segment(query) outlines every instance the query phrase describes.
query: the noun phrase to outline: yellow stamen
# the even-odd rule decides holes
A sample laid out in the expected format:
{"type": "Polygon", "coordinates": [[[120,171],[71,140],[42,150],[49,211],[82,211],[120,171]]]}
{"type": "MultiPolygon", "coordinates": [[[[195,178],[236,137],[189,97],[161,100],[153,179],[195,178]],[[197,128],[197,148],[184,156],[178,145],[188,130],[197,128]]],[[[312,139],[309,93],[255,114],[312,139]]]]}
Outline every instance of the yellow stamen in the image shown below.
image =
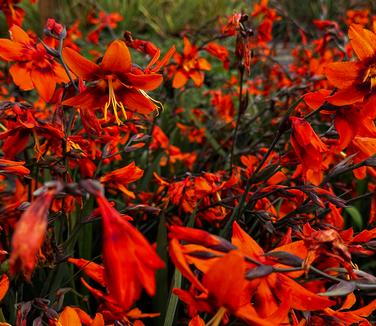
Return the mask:
{"type": "Polygon", "coordinates": [[[159,112],[164,110],[163,104],[161,102],[154,99],[150,96],[144,91],[140,89],[141,90],[139,90],[141,94],[150,100],[157,105],[157,107],[161,110],[156,112],[158,112],[157,116],[158,114],[159,116],[159,112]]]}
{"type": "Polygon", "coordinates": [[[1,122],[0,124],[0,128],[4,130],[4,131],[8,131],[8,130],[1,122]]]}
{"type": "Polygon", "coordinates": [[[376,64],[373,64],[369,66],[369,67],[366,71],[363,77],[363,83],[367,82],[371,83],[370,84],[371,91],[376,85],[376,64]]]}
{"type": "Polygon", "coordinates": [[[220,325],[220,323],[223,317],[226,312],[226,308],[222,307],[221,307],[213,317],[206,325],[207,326],[216,326],[220,325]]]}
{"type": "Polygon", "coordinates": [[[109,78],[108,81],[109,97],[108,102],[106,102],[104,109],[104,119],[107,120],[108,118],[108,109],[111,105],[113,110],[117,124],[119,125],[122,123],[120,119],[119,118],[117,110],[120,108],[125,120],[127,119],[127,116],[123,103],[117,101],[113,86],[112,79],[113,78],[109,78]]]}

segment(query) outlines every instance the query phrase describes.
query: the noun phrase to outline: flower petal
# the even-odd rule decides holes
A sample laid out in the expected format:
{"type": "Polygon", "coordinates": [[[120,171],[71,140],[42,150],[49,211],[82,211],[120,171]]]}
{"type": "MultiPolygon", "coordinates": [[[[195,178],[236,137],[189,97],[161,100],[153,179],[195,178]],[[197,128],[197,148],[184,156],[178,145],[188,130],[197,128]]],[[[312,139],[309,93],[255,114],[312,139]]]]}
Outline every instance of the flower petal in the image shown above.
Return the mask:
{"type": "Polygon", "coordinates": [[[357,55],[361,60],[373,57],[376,53],[376,34],[375,34],[369,30],[365,29],[360,25],[356,24],[352,24],[349,29],[349,36],[351,44],[354,50],[357,55]]]}
{"type": "Polygon", "coordinates": [[[172,84],[172,87],[175,88],[180,88],[184,86],[187,82],[188,80],[188,76],[187,78],[186,74],[181,71],[177,71],[177,72],[174,77],[172,84]]]}
{"type": "Polygon", "coordinates": [[[25,90],[32,90],[34,87],[33,83],[31,78],[30,71],[26,69],[25,65],[21,63],[15,63],[10,67],[9,71],[12,77],[14,82],[20,89],[25,90]]]}
{"type": "Polygon", "coordinates": [[[47,102],[51,99],[54,93],[56,87],[56,83],[55,76],[53,72],[54,71],[40,71],[37,69],[35,69],[31,71],[31,78],[34,85],[37,91],[42,98],[47,102]]]}
{"type": "Polygon", "coordinates": [[[10,29],[9,31],[12,39],[17,42],[21,43],[26,44],[32,43],[32,40],[26,32],[20,27],[16,25],[13,25],[10,29]]]}
{"type": "Polygon", "coordinates": [[[328,102],[334,105],[339,106],[349,105],[354,103],[363,101],[364,97],[368,92],[368,90],[358,88],[354,87],[348,87],[350,88],[345,88],[338,91],[333,95],[326,98],[328,102]]]}
{"type": "Polygon", "coordinates": [[[122,102],[126,105],[127,109],[131,111],[136,112],[143,114],[149,114],[157,109],[157,107],[154,103],[139,92],[135,90],[127,90],[122,99],[122,102]]]}
{"type": "Polygon", "coordinates": [[[21,54],[24,49],[24,47],[22,44],[12,41],[8,39],[0,39],[0,56],[3,60],[10,61],[14,61],[19,60],[23,57],[22,56],[21,54]]]}
{"type": "Polygon", "coordinates": [[[100,69],[98,65],[87,59],[74,50],[67,47],[63,49],[63,58],[65,62],[73,73],[78,76],[85,80],[92,80],[96,72],[100,69]]]}
{"type": "Polygon", "coordinates": [[[101,66],[104,70],[115,73],[118,72],[122,74],[126,74],[130,71],[131,67],[131,56],[128,48],[124,42],[119,40],[115,40],[110,44],[105,53],[102,61],[101,66]]]}
{"type": "Polygon", "coordinates": [[[127,75],[126,73],[127,84],[128,84],[136,88],[141,89],[146,91],[153,90],[159,86],[162,82],[163,78],[161,74],[144,74],[138,75],[130,73],[128,73],[127,75]]]}
{"type": "Polygon", "coordinates": [[[325,73],[327,78],[330,82],[332,84],[336,87],[341,89],[349,87],[356,82],[360,74],[362,66],[357,62],[337,62],[329,64],[325,67],[325,73]]]}

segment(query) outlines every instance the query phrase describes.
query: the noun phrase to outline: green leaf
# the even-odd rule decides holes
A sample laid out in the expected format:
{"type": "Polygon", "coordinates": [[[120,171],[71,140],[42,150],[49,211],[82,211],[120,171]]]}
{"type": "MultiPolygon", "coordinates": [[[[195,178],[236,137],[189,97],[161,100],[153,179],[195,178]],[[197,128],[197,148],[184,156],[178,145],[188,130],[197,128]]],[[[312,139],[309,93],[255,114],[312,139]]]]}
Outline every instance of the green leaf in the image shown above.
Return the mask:
{"type": "Polygon", "coordinates": [[[175,288],[180,288],[181,286],[182,280],[182,276],[180,272],[176,269],[175,270],[174,275],[173,277],[170,296],[168,301],[168,305],[164,322],[163,326],[173,326],[178,303],[178,297],[172,293],[172,289],[175,288]]]}
{"type": "Polygon", "coordinates": [[[345,207],[345,210],[347,214],[351,217],[352,223],[358,230],[361,230],[363,227],[363,220],[361,215],[359,211],[356,207],[352,206],[348,206],[350,207],[345,207]]]}

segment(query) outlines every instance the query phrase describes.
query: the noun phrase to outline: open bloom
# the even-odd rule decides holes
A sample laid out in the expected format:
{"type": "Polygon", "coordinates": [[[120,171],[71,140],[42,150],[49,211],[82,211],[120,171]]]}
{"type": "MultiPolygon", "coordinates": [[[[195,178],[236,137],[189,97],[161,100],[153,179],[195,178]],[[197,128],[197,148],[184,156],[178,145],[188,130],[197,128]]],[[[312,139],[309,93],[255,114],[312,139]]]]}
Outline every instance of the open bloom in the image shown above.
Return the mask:
{"type": "Polygon", "coordinates": [[[38,44],[23,30],[18,26],[15,25],[10,28],[11,40],[7,39],[0,39],[0,56],[4,61],[15,62],[9,70],[15,84],[23,90],[31,90],[35,88],[41,97],[48,102],[53,96],[57,83],[62,82],[68,82],[68,77],[62,66],[55,61],[53,57],[48,53],[42,44],[38,44]]]}
{"type": "Polygon", "coordinates": [[[162,75],[154,73],[145,73],[140,69],[132,66],[131,57],[129,50],[125,43],[120,40],[116,40],[110,44],[103,57],[102,61],[99,65],[85,58],[75,51],[70,48],[64,48],[63,53],[64,60],[72,71],[79,77],[87,81],[94,83],[77,95],[64,101],[64,105],[76,106],[87,109],[92,109],[104,107],[104,117],[107,121],[108,113],[108,108],[112,108],[117,124],[121,123],[118,114],[119,109],[123,115],[124,119],[128,119],[126,111],[137,112],[146,115],[156,110],[157,106],[151,98],[147,95],[145,91],[153,90],[159,86],[163,80],[162,75]]]}
{"type": "Polygon", "coordinates": [[[175,73],[172,84],[173,88],[182,88],[188,81],[190,77],[196,86],[202,86],[204,79],[204,75],[203,70],[211,70],[211,65],[206,59],[198,57],[198,52],[199,50],[196,46],[192,45],[188,38],[184,37],[184,44],[183,53],[181,54],[176,53],[174,56],[174,60],[175,60],[177,64],[174,71],[175,73]]]}
{"type": "Polygon", "coordinates": [[[335,94],[327,98],[328,102],[339,106],[352,104],[356,102],[363,101],[364,97],[369,94],[375,89],[376,83],[376,34],[369,30],[362,27],[361,25],[354,24],[350,26],[348,34],[350,39],[351,45],[359,60],[350,62],[337,62],[327,65],[325,72],[327,78],[338,90],[335,94]]]}

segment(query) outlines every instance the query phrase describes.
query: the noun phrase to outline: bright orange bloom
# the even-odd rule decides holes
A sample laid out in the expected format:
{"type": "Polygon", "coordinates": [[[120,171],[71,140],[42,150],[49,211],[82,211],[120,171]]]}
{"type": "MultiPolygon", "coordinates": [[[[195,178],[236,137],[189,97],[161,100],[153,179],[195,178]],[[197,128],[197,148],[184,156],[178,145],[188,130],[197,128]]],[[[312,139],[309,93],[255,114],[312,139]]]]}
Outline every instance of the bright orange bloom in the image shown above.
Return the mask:
{"type": "Polygon", "coordinates": [[[4,159],[0,159],[0,174],[9,174],[7,173],[13,174],[20,175],[18,176],[23,176],[30,173],[30,170],[23,166],[26,162],[17,162],[9,160],[4,159]]]}
{"type": "Polygon", "coordinates": [[[184,37],[184,44],[183,53],[181,54],[175,53],[174,58],[177,64],[173,69],[174,73],[175,73],[172,84],[172,87],[177,88],[182,88],[188,81],[190,77],[196,86],[198,87],[202,85],[204,80],[204,75],[203,70],[207,70],[207,71],[211,69],[211,65],[206,59],[198,57],[198,53],[199,49],[195,46],[191,44],[187,37],[184,37]]]}
{"type": "Polygon", "coordinates": [[[304,173],[304,179],[316,185],[320,183],[322,178],[322,171],[323,155],[327,150],[326,146],[317,135],[308,122],[304,118],[290,117],[292,131],[290,141],[291,139],[291,144],[303,167],[304,173]]]}
{"type": "Polygon", "coordinates": [[[46,102],[50,101],[54,93],[57,83],[61,82],[65,83],[69,81],[68,77],[62,66],[55,61],[53,57],[49,54],[42,44],[36,42],[22,29],[15,25],[10,28],[11,40],[7,39],[0,39],[0,57],[6,61],[15,62],[9,70],[15,84],[23,90],[31,90],[35,88],[39,94],[46,102]]]}
{"type": "Polygon", "coordinates": [[[22,271],[26,278],[30,280],[32,272],[35,266],[38,252],[42,246],[46,233],[48,220],[47,219],[50,206],[56,192],[58,188],[54,187],[49,189],[42,189],[42,194],[33,202],[31,204],[22,215],[16,226],[16,228],[12,238],[12,251],[9,261],[10,269],[10,273],[14,275],[16,272],[22,271]]]}
{"type": "Polygon", "coordinates": [[[325,70],[326,77],[333,85],[339,89],[334,95],[327,97],[328,102],[338,106],[351,104],[362,101],[366,95],[370,95],[376,85],[376,34],[369,30],[362,27],[361,25],[353,24],[350,27],[348,32],[352,48],[359,59],[358,61],[344,62],[337,62],[328,64],[325,70]]]}
{"type": "Polygon", "coordinates": [[[118,116],[118,111],[120,108],[125,120],[127,116],[126,110],[146,115],[156,110],[157,106],[151,98],[147,95],[145,91],[155,90],[162,82],[162,75],[154,73],[145,73],[139,68],[132,66],[131,56],[128,48],[124,42],[120,40],[115,40],[108,47],[103,57],[102,61],[99,65],[86,59],[77,52],[67,47],[63,49],[63,57],[69,67],[76,75],[84,80],[91,82],[96,82],[95,85],[88,87],[79,94],[64,101],[63,105],[75,106],[93,110],[96,108],[104,107],[104,119],[107,120],[108,114],[108,108],[112,108],[116,121],[120,126],[121,122],[118,116]]]}
{"type": "Polygon", "coordinates": [[[135,198],[134,193],[126,188],[126,185],[136,181],[142,177],[144,172],[143,170],[136,166],[134,162],[133,162],[128,165],[124,167],[108,173],[101,177],[100,181],[110,188],[113,189],[118,189],[131,198],[135,198]]]}
{"type": "Polygon", "coordinates": [[[158,256],[155,251],[142,234],[118,213],[103,196],[99,195],[96,198],[101,212],[103,225],[103,257],[105,272],[105,277],[110,297],[111,296],[126,312],[141,295],[142,287],[152,297],[155,293],[155,271],[164,267],[164,263],[158,256]]]}
{"type": "MultiPolygon", "coordinates": [[[[262,317],[265,321],[265,326],[269,322],[276,325],[287,319],[287,311],[291,308],[298,310],[307,310],[311,311],[325,309],[335,303],[306,289],[293,279],[302,275],[303,270],[287,273],[272,272],[273,268],[283,268],[288,266],[268,258],[268,254],[279,252],[283,254],[292,254],[300,264],[308,253],[302,240],[280,246],[265,255],[264,250],[235,222],[233,226],[232,243],[202,230],[175,226],[171,227],[169,235],[172,239],[170,243],[170,256],[177,267],[181,272],[192,284],[196,291],[203,293],[194,295],[186,291],[175,290],[176,294],[184,301],[201,311],[210,311],[210,307],[222,305],[226,305],[229,310],[238,317],[247,321],[253,321],[256,325],[262,317]],[[242,298],[240,305],[237,309],[230,305],[235,302],[225,295],[221,300],[219,294],[222,288],[219,284],[226,284],[232,273],[224,271],[229,262],[220,267],[220,263],[224,253],[236,250],[246,259],[247,291],[243,293],[237,291],[242,298]],[[212,284],[207,282],[206,276],[216,270],[221,271],[217,277],[221,278],[212,284]],[[201,282],[191,270],[192,264],[205,275],[201,282]],[[183,241],[187,243],[182,245],[177,241],[183,241]],[[255,264],[256,259],[260,265],[255,264]],[[215,283],[217,287],[211,286],[215,283]]],[[[241,265],[238,261],[237,266],[241,265]]]]}

